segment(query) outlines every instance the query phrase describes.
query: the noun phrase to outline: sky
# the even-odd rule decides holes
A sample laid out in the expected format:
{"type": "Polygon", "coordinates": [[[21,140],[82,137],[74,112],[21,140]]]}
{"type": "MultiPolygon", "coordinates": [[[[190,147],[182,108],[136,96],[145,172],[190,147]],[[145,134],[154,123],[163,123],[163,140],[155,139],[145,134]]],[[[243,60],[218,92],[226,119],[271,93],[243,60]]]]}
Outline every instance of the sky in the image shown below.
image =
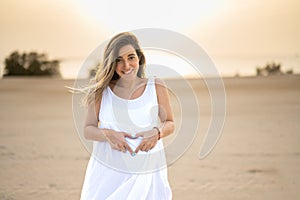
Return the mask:
{"type": "Polygon", "coordinates": [[[167,0],[163,1],[159,0],[146,1],[138,0],[119,1],[115,0],[45,0],[41,1],[35,0],[0,0],[0,59],[1,63],[13,50],[26,51],[35,51],[47,53],[49,57],[67,60],[84,59],[101,43],[119,32],[142,28],[162,28],[175,31],[188,37],[196,42],[205,49],[208,54],[216,59],[224,57],[278,56],[300,56],[300,0],[193,0],[167,0]]]}

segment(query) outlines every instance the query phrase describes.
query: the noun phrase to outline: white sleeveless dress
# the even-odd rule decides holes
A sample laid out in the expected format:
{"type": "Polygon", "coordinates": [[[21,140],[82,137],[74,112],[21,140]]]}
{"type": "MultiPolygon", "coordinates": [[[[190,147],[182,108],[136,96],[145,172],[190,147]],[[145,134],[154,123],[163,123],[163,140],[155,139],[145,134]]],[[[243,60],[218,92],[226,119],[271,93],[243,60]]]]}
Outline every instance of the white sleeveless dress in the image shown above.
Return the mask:
{"type": "MultiPolygon", "coordinates": [[[[167,200],[172,199],[172,194],[167,177],[167,169],[162,140],[159,140],[155,147],[147,152],[139,151],[136,156],[132,156],[129,152],[124,153],[117,150],[112,149],[108,142],[93,142],[93,152],[90,158],[87,169],[81,195],[81,200],[100,200],[104,199],[113,200],[121,200],[125,199],[132,200],[167,200]]],[[[106,128],[126,132],[131,134],[135,134],[142,131],[149,130],[158,125],[158,105],[154,78],[149,78],[145,89],[142,95],[134,100],[129,100],[118,97],[108,86],[103,92],[99,114],[100,128],[106,128]]],[[[143,138],[132,139],[126,138],[127,142],[132,149],[134,151],[143,138]]]]}

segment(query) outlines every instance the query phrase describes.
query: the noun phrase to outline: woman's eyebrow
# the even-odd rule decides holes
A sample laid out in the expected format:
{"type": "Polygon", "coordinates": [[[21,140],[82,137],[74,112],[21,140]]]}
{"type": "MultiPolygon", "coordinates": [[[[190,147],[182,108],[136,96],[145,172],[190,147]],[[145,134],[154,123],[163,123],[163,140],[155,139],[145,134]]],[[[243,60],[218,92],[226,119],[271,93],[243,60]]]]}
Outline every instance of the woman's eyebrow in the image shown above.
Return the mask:
{"type": "MultiPolygon", "coordinates": [[[[128,57],[133,56],[137,56],[136,55],[135,53],[131,53],[126,56],[128,57]]],[[[120,54],[117,58],[118,59],[122,59],[123,58],[120,54]]]]}
{"type": "Polygon", "coordinates": [[[132,53],[128,55],[128,57],[137,55],[133,53],[132,53]]]}

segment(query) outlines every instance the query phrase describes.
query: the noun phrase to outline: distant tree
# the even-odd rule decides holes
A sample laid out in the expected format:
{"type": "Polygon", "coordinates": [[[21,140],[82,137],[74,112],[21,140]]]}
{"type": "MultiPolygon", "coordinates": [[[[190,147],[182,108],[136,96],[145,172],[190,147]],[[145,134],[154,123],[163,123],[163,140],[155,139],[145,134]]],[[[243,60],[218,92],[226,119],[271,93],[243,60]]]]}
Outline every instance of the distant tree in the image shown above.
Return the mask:
{"type": "Polygon", "coordinates": [[[44,54],[39,54],[35,52],[25,53],[21,54],[17,51],[15,51],[9,55],[5,60],[5,72],[4,76],[60,76],[59,68],[59,64],[60,64],[59,60],[48,60],[46,55],[44,54]]]}
{"type": "Polygon", "coordinates": [[[281,69],[281,64],[279,63],[271,62],[273,63],[268,63],[262,68],[258,67],[256,68],[256,72],[257,76],[262,76],[277,75],[288,74],[292,74],[293,72],[293,70],[290,70],[284,73],[281,69]]]}
{"type": "Polygon", "coordinates": [[[290,69],[285,72],[287,74],[293,74],[293,69],[290,69]]]}
{"type": "Polygon", "coordinates": [[[91,78],[95,77],[96,74],[98,69],[101,67],[101,62],[97,62],[96,64],[89,69],[89,77],[91,78]]]}
{"type": "Polygon", "coordinates": [[[95,77],[97,70],[96,68],[93,68],[89,70],[89,76],[90,78],[95,77]]]}

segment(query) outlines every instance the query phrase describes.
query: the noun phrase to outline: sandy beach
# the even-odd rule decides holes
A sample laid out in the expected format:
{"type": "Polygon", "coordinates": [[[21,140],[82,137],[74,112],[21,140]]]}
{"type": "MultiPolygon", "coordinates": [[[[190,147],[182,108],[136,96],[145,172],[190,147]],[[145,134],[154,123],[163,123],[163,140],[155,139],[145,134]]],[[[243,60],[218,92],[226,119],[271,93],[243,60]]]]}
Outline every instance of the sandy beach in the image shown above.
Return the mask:
{"type": "MultiPolygon", "coordinates": [[[[239,199],[243,200],[248,199],[263,200],[300,199],[300,75],[295,75],[288,76],[229,78],[224,78],[225,87],[227,98],[226,119],[221,138],[211,153],[204,159],[200,160],[198,156],[201,144],[209,125],[211,115],[209,94],[203,81],[191,80],[191,84],[199,101],[201,119],[197,137],[187,152],[168,168],[169,179],[173,192],[173,199],[178,200],[183,199],[188,200],[193,199],[218,200],[225,199],[232,200],[239,199]]],[[[64,86],[72,86],[74,81],[46,78],[4,78],[0,82],[0,199],[9,200],[21,199],[26,200],[52,200],[79,199],[84,176],[88,160],[90,155],[81,142],[74,125],[72,111],[72,94],[68,93],[64,86]]],[[[180,113],[174,98],[172,97],[172,104],[177,121],[180,113]]],[[[179,83],[173,80],[166,83],[180,88],[179,83]]],[[[178,90],[184,94],[185,90],[178,90]]]]}

